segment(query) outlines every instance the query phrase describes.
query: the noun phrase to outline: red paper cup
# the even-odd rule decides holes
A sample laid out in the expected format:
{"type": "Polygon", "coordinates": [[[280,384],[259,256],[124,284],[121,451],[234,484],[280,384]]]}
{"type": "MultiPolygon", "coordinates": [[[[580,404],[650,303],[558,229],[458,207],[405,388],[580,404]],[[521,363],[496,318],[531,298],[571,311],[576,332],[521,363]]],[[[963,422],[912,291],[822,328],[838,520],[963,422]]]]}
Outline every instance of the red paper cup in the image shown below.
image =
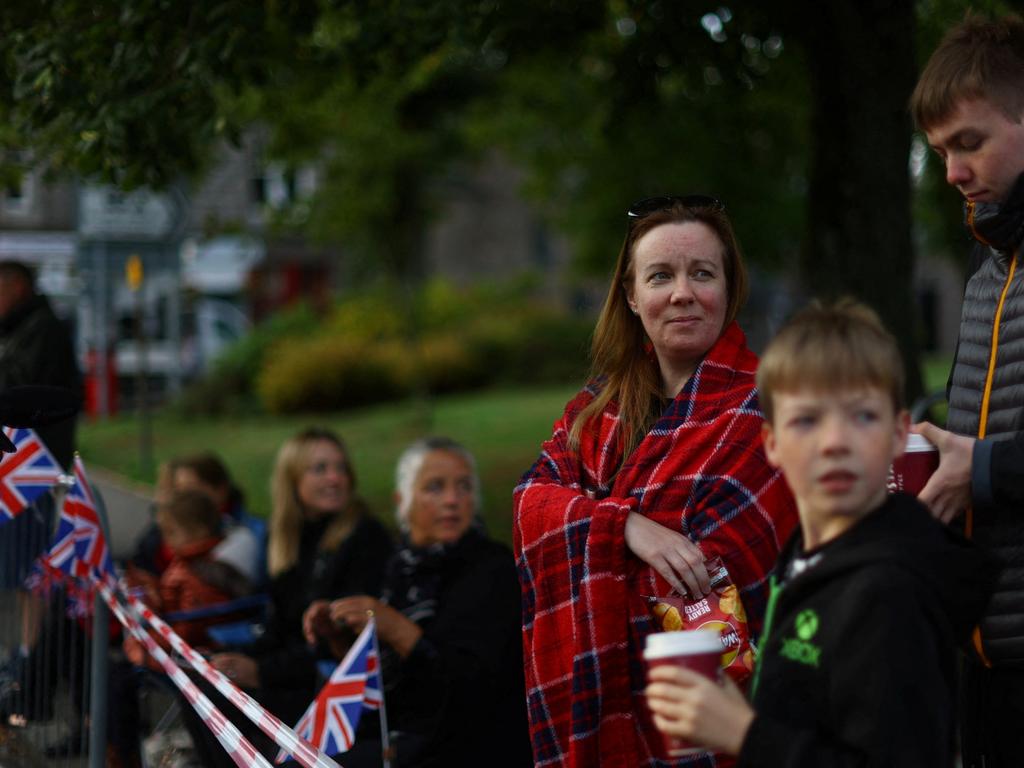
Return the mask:
{"type": "Polygon", "coordinates": [[[905,453],[894,461],[891,468],[887,485],[889,492],[903,492],[916,496],[923,488],[939,463],[939,453],[936,446],[920,435],[911,433],[908,437],[905,453]]]}
{"type": "MultiPolygon", "coordinates": [[[[655,633],[647,636],[644,656],[648,670],[665,665],[679,666],[689,669],[712,679],[716,679],[719,672],[723,648],[720,631],[716,629],[699,629],[686,631],[674,631],[655,633]]],[[[686,756],[709,751],[704,748],[682,739],[663,734],[666,752],[669,757],[686,756]]]]}

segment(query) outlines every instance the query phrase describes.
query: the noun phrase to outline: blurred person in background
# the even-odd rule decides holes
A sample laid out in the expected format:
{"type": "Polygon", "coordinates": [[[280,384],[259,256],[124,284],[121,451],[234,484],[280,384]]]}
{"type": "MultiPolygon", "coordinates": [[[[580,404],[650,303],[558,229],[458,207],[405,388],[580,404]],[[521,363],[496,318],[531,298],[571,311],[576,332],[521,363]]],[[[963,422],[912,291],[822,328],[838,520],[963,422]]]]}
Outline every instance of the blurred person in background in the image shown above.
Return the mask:
{"type": "MultiPolygon", "coordinates": [[[[56,316],[46,296],[36,292],[33,273],[26,265],[15,261],[0,261],[0,391],[15,386],[32,384],[60,387],[81,394],[82,382],[71,334],[66,324],[56,316]]],[[[36,428],[36,432],[61,466],[70,468],[75,445],[76,417],[55,424],[36,428]]]]}
{"type": "MultiPolygon", "coordinates": [[[[258,589],[266,583],[267,531],[266,522],[249,514],[245,508],[243,494],[234,482],[222,460],[213,453],[202,453],[172,459],[161,464],[158,471],[157,498],[186,490],[197,490],[209,496],[221,513],[224,538],[213,553],[213,561],[223,563],[242,574],[249,585],[258,589]]],[[[131,563],[135,566],[159,575],[170,561],[171,553],[161,535],[159,527],[154,523],[142,533],[137,542],[131,563]]],[[[234,597],[243,593],[236,590],[234,597]]]]}
{"type": "MultiPolygon", "coordinates": [[[[173,558],[158,578],[146,571],[139,570],[134,578],[127,577],[128,585],[142,589],[142,600],[160,616],[191,611],[227,602],[246,579],[235,570],[226,581],[232,586],[225,586],[224,563],[216,561],[213,554],[223,541],[221,513],[208,493],[198,490],[183,490],[172,494],[158,502],[156,522],[173,558]]],[[[162,674],[162,667],[152,659],[138,640],[129,636],[123,642],[125,660],[115,661],[110,670],[107,765],[111,768],[140,765],[139,742],[141,724],[138,703],[139,674],[135,667],[146,666],[162,674]]],[[[211,643],[206,630],[224,619],[220,617],[199,617],[192,619],[171,620],[171,627],[185,642],[198,649],[208,648],[211,643]]],[[[183,697],[180,706],[189,707],[183,697]]]]}
{"type": "Polygon", "coordinates": [[[655,630],[645,596],[666,596],[673,590],[696,599],[711,591],[706,559],[720,556],[740,594],[754,635],[760,631],[766,606],[769,571],[796,521],[794,501],[779,473],[767,463],[760,437],[762,420],[754,379],[757,363],[735,318],[746,298],[746,273],[737,240],[722,203],[711,196],[692,195],[651,198],[636,202],[627,213],[627,232],[592,343],[592,379],[566,408],[540,456],[515,489],[514,542],[522,587],[524,655],[534,761],[567,766],[716,765],[713,755],[668,759],[644,701],[645,675],[641,656],[647,634],[655,630]]]}
{"type": "MultiPolygon", "coordinates": [[[[239,686],[248,689],[261,704],[286,723],[296,723],[317,691],[317,657],[330,655],[307,646],[302,623],[304,610],[316,600],[348,595],[379,595],[385,567],[393,549],[392,537],[356,493],[356,477],[346,448],[340,437],[328,429],[309,428],[288,439],[278,450],[272,473],[268,552],[270,612],[263,635],[241,650],[213,655],[212,664],[239,686]]],[[[201,724],[192,731],[203,735],[197,745],[205,765],[232,765],[230,759],[201,724]]],[[[258,747],[273,749],[261,732],[220,697],[213,697],[223,705],[223,710],[258,747]]]]}
{"type": "MultiPolygon", "coordinates": [[[[407,447],[399,459],[396,472],[396,514],[402,535],[400,548],[388,564],[381,597],[362,595],[312,603],[304,618],[306,638],[312,645],[326,641],[339,660],[366,624],[371,611],[376,620],[388,727],[393,731],[394,767],[457,768],[474,766],[515,767],[532,765],[526,727],[526,708],[523,684],[519,590],[513,558],[507,547],[486,537],[479,519],[479,479],[472,454],[454,440],[439,437],[420,440],[407,447]]],[[[365,768],[382,765],[379,713],[363,711],[353,748],[338,759],[349,768],[365,768]]]]}
{"type": "MultiPolygon", "coordinates": [[[[48,720],[52,711],[51,696],[44,693],[40,681],[54,679],[53,660],[45,660],[46,652],[35,652],[41,633],[64,635],[78,630],[63,616],[63,600],[55,600],[49,615],[43,602],[22,589],[32,564],[48,545],[54,529],[57,513],[54,497],[48,492],[15,518],[0,527],[0,588],[18,590],[19,630],[11,652],[0,668],[0,715],[5,722],[12,715],[19,720],[48,720]],[[25,696],[31,688],[41,695],[25,696]]],[[[66,389],[81,397],[82,382],[71,334],[67,325],[56,316],[46,296],[37,292],[34,274],[26,264],[16,261],[0,261],[0,392],[21,385],[44,385],[66,389]]],[[[37,427],[35,431],[58,463],[67,470],[71,466],[75,444],[76,415],[53,424],[37,427]]]]}

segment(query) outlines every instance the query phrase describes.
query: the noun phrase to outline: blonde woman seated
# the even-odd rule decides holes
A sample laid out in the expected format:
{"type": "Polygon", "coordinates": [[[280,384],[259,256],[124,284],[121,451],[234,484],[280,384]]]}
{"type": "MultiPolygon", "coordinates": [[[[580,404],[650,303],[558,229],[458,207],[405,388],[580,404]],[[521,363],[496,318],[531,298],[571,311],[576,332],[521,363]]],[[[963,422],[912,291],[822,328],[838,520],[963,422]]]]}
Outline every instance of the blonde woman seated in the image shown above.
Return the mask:
{"type": "MultiPolygon", "coordinates": [[[[284,722],[295,723],[315,695],[317,683],[316,654],[304,641],[301,618],[306,607],[319,598],[379,593],[385,566],[393,550],[390,535],[356,494],[356,478],[343,441],[331,430],[310,428],[287,440],[278,451],[271,480],[272,508],[269,527],[268,568],[270,579],[271,611],[264,634],[243,653],[223,653],[213,656],[213,665],[243,688],[254,689],[255,697],[284,722]]],[[[207,755],[201,755],[205,765],[231,761],[214,742],[207,755]]],[[[240,714],[236,723],[259,744],[262,734],[250,729],[240,714]]]]}
{"type": "MultiPolygon", "coordinates": [[[[522,668],[519,587],[510,549],[487,538],[478,522],[479,482],[472,454],[448,438],[432,438],[413,443],[399,458],[396,476],[397,517],[403,532],[402,546],[388,564],[381,600],[365,595],[314,603],[304,618],[305,635],[311,644],[326,639],[340,659],[355,635],[365,627],[370,611],[376,618],[382,658],[383,681],[389,729],[399,732],[394,743],[397,766],[532,766],[528,743],[522,668]]],[[[354,748],[342,757],[346,768],[381,765],[380,724],[375,712],[363,712],[354,748]]]]}

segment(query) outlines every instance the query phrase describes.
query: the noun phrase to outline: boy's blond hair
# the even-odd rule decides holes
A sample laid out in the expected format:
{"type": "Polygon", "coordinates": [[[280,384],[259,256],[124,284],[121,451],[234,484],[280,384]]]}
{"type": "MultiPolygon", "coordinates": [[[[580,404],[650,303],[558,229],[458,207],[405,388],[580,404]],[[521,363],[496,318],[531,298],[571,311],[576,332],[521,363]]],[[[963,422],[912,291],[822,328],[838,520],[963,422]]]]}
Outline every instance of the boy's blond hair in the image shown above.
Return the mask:
{"type": "Polygon", "coordinates": [[[931,56],[911,96],[910,108],[918,129],[927,131],[948,119],[962,100],[985,99],[1012,122],[1019,122],[1024,115],[1024,21],[1014,13],[993,21],[979,14],[968,13],[963,22],[950,30],[931,56]]]}
{"type": "Polygon", "coordinates": [[[761,359],[756,376],[761,407],[768,422],[773,423],[773,397],[777,392],[847,390],[865,387],[878,387],[889,394],[896,414],[904,409],[904,370],[899,348],[894,338],[884,327],[877,314],[865,305],[848,298],[827,306],[816,301],[793,317],[768,345],[761,359]]]}
{"type": "Polygon", "coordinates": [[[172,493],[157,506],[157,521],[162,518],[173,522],[192,539],[197,540],[218,535],[221,529],[221,515],[212,499],[206,494],[197,490],[187,490],[172,493]]]}

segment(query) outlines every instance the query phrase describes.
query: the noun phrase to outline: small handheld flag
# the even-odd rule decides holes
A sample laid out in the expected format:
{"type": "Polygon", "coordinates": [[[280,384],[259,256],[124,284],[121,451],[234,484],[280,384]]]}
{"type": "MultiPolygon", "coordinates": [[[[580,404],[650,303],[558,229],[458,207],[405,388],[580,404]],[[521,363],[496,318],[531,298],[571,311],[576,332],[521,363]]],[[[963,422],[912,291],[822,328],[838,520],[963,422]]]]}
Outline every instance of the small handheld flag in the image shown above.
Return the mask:
{"type": "Polygon", "coordinates": [[[80,457],[75,455],[73,482],[64,498],[56,534],[47,557],[49,565],[58,568],[68,575],[85,579],[91,574],[100,579],[114,574],[113,563],[100,520],[94,495],[85,473],[84,465],[80,457]]]}
{"type": "Polygon", "coordinates": [[[0,464],[0,525],[18,515],[39,497],[51,489],[62,473],[61,468],[40,439],[32,429],[4,427],[3,433],[15,447],[15,453],[0,464]]]}
{"type": "MultiPolygon", "coordinates": [[[[344,752],[351,748],[363,709],[378,709],[382,702],[378,657],[375,647],[375,621],[371,618],[362,632],[298,723],[295,729],[298,734],[328,755],[344,752]]],[[[277,757],[277,762],[282,762],[288,755],[282,751],[277,757]]]]}

